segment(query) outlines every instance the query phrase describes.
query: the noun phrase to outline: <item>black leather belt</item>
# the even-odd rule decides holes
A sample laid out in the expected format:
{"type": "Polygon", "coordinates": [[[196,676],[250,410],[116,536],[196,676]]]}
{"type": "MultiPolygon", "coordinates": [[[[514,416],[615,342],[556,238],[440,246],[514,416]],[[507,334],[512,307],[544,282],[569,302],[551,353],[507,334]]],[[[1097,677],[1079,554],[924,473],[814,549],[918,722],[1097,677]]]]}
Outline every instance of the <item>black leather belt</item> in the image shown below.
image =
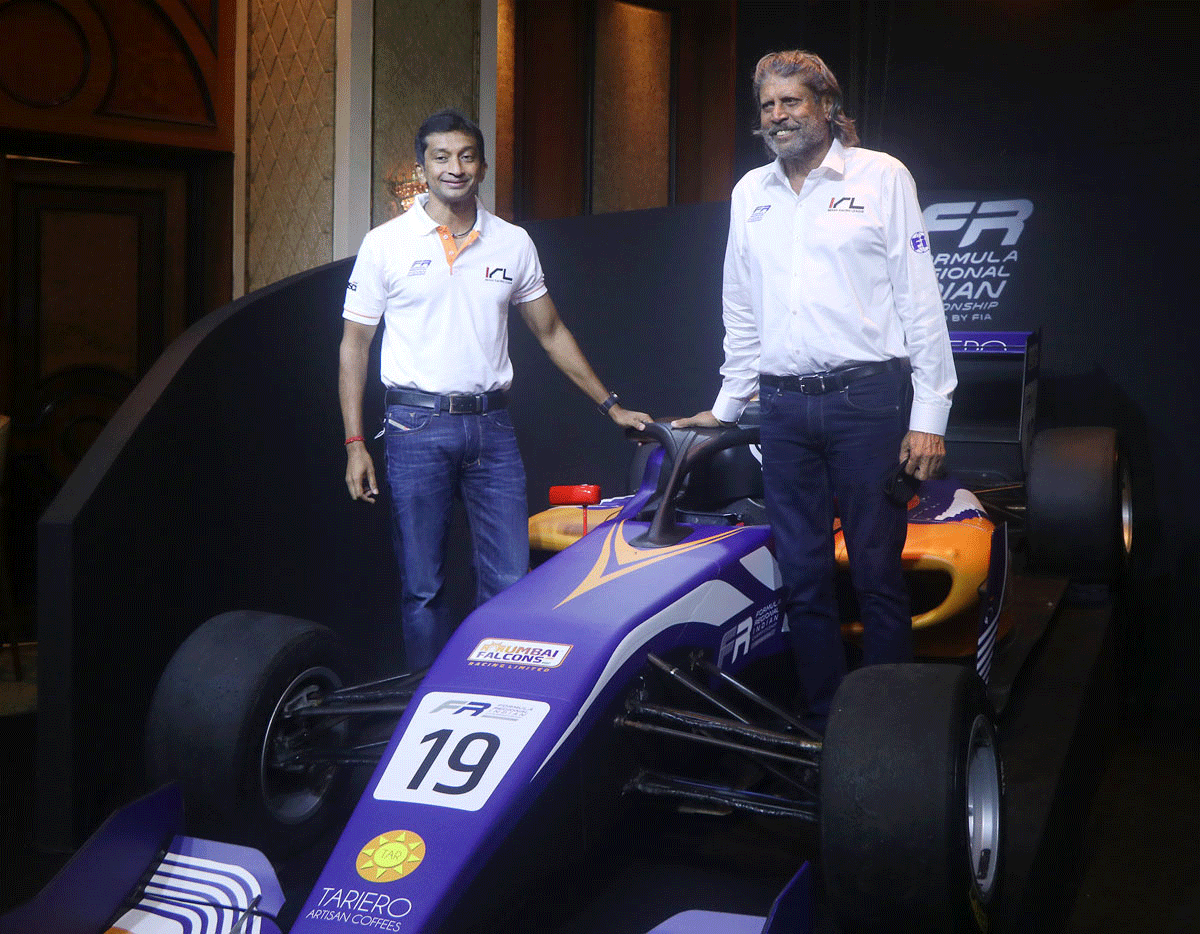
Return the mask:
{"type": "Polygon", "coordinates": [[[431,409],[452,414],[478,414],[507,407],[506,392],[499,390],[477,394],[437,394],[408,389],[387,389],[384,402],[388,405],[398,404],[431,409]]]}
{"type": "Polygon", "coordinates": [[[908,358],[892,358],[887,360],[860,364],[852,364],[827,371],[805,375],[790,375],[782,376],[764,373],[759,376],[760,386],[811,395],[818,395],[842,390],[854,381],[883,373],[911,369],[908,358]]]}

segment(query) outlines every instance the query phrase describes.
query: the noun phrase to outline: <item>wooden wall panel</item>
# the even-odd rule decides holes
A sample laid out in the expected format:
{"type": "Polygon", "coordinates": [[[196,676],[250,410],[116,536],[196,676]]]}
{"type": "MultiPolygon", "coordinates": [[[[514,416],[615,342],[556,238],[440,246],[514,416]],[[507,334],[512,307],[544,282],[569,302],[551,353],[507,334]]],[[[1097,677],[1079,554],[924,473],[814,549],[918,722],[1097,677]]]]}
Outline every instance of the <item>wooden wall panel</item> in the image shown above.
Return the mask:
{"type": "Polygon", "coordinates": [[[559,3],[552,0],[532,0],[517,7],[516,140],[516,180],[514,186],[514,211],[519,219],[539,219],[569,217],[583,213],[586,182],[588,111],[587,99],[589,26],[587,6],[579,0],[559,3]]]}
{"type": "Polygon", "coordinates": [[[598,0],[596,7],[592,150],[592,213],[663,207],[671,202],[672,178],[672,13],[617,0],[598,0]]]}
{"type": "Polygon", "coordinates": [[[746,90],[735,86],[736,56],[735,46],[736,4],[731,0],[681,4],[674,9],[677,20],[676,141],[676,204],[728,200],[736,179],[734,171],[735,138],[745,129],[735,125],[735,95],[746,90]]]}
{"type": "MultiPolygon", "coordinates": [[[[513,213],[520,220],[551,219],[666,204],[728,199],[734,180],[734,99],[736,0],[512,0],[514,60],[512,131],[514,152],[513,213]],[[633,22],[632,29],[615,28],[614,11],[633,22]],[[654,22],[657,42],[648,48],[649,22],[654,22]],[[667,178],[673,179],[674,192],[667,191],[667,178]]],[[[498,106],[498,123],[507,116],[498,106]]]]}
{"type": "MultiPolygon", "coordinates": [[[[480,10],[479,0],[376,0],[374,22],[372,179],[411,176],[415,160],[412,141],[421,123],[432,113],[446,107],[455,107],[473,119],[479,117],[478,78],[480,10]]],[[[377,225],[392,217],[391,192],[386,182],[373,188],[372,223],[377,225]]],[[[488,152],[489,174],[495,170],[494,153],[488,152]]]]}
{"type": "Polygon", "coordinates": [[[234,45],[236,0],[14,0],[0,5],[0,128],[230,152],[233,148],[234,45]]]}

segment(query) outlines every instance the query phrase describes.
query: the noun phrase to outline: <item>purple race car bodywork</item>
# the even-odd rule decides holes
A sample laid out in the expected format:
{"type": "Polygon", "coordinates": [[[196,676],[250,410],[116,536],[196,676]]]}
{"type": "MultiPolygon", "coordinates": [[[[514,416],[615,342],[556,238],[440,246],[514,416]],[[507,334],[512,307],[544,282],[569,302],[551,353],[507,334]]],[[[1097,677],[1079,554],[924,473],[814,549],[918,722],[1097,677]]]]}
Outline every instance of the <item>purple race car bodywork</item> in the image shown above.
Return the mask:
{"type": "MultiPolygon", "coordinates": [[[[631,798],[818,823],[828,908],[837,918],[867,930],[885,930],[898,913],[918,918],[928,931],[981,931],[996,902],[1000,875],[1002,775],[991,709],[973,667],[956,663],[872,667],[851,673],[838,694],[824,738],[805,730],[790,712],[786,626],[768,526],[677,510],[683,483],[703,486],[703,473],[721,452],[756,442],[756,427],[680,433],[658,424],[648,434],[661,448],[648,463],[643,484],[617,514],[468,616],[426,674],[343,688],[332,633],[315,623],[263,613],[228,612],[203,624],[182,646],[160,680],[147,731],[152,772],[179,782],[193,827],[284,853],[335,817],[339,765],[378,761],[291,930],[297,934],[336,934],[371,929],[420,934],[526,930],[517,921],[496,919],[505,892],[518,877],[534,886],[573,844],[569,815],[582,813],[597,826],[620,818],[631,798]],[[398,714],[400,719],[384,743],[357,742],[351,726],[356,717],[398,714]],[[759,779],[750,787],[729,780],[713,764],[730,757],[752,763],[759,779]]],[[[178,925],[178,908],[158,888],[134,887],[135,915],[109,915],[114,931],[274,931],[262,903],[207,910],[210,923],[178,925]]],[[[665,920],[656,930],[735,934],[810,930],[807,874],[800,871],[765,918],[705,911],[665,920]]]]}
{"type": "Polygon", "coordinates": [[[354,812],[293,931],[331,931],[329,920],[347,916],[338,901],[384,879],[411,904],[404,930],[435,930],[481,865],[563,771],[563,765],[604,719],[608,730],[614,707],[647,663],[647,655],[668,656],[681,647],[704,654],[732,672],[761,655],[782,650],[777,568],[767,545],[766,527],[699,529],[677,544],[647,550],[631,543],[648,528],[632,518],[640,505],[634,502],[623,513],[480,608],[462,624],[425,677],[383,757],[383,763],[354,812]],[[738,639],[738,622],[750,620],[750,639],[738,639]],[[410,855],[393,868],[391,863],[403,848],[410,855]],[[386,862],[377,853],[391,845],[386,862]]]}

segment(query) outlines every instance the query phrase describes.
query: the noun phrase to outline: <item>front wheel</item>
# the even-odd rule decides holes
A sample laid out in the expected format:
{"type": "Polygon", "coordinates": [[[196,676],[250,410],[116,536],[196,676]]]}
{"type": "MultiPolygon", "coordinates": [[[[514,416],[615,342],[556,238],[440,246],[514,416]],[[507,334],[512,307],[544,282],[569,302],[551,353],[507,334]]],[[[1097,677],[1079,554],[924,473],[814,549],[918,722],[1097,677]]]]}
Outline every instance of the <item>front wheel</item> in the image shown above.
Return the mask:
{"type": "Polygon", "coordinates": [[[831,909],[848,931],[878,932],[904,930],[950,934],[987,931],[998,900],[1003,840],[1003,777],[993,713],[975,671],[955,664],[871,665],[848,674],[836,696],[825,736],[820,773],[820,822],[821,856],[831,909]]]}
{"type": "Polygon", "coordinates": [[[302,715],[305,708],[324,695],[341,687],[345,653],[333,631],[314,622],[266,613],[239,611],[213,617],[193,632],[171,659],[154,694],[147,726],[147,762],[151,780],[158,784],[175,780],[182,788],[190,831],[256,846],[270,853],[282,853],[311,841],[329,825],[341,773],[334,765],[312,761],[305,753],[342,745],[348,728],[343,720],[302,715]]]}

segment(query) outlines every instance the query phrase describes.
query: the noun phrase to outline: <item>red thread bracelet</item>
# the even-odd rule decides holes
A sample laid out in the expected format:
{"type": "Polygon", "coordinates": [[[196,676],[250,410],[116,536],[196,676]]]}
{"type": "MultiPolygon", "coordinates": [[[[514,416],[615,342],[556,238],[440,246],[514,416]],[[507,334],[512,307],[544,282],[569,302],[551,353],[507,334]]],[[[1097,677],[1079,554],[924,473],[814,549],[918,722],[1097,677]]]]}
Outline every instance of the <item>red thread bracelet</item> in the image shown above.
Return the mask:
{"type": "Polygon", "coordinates": [[[344,443],[347,446],[355,442],[365,442],[364,436],[351,436],[346,439],[344,443]]]}

